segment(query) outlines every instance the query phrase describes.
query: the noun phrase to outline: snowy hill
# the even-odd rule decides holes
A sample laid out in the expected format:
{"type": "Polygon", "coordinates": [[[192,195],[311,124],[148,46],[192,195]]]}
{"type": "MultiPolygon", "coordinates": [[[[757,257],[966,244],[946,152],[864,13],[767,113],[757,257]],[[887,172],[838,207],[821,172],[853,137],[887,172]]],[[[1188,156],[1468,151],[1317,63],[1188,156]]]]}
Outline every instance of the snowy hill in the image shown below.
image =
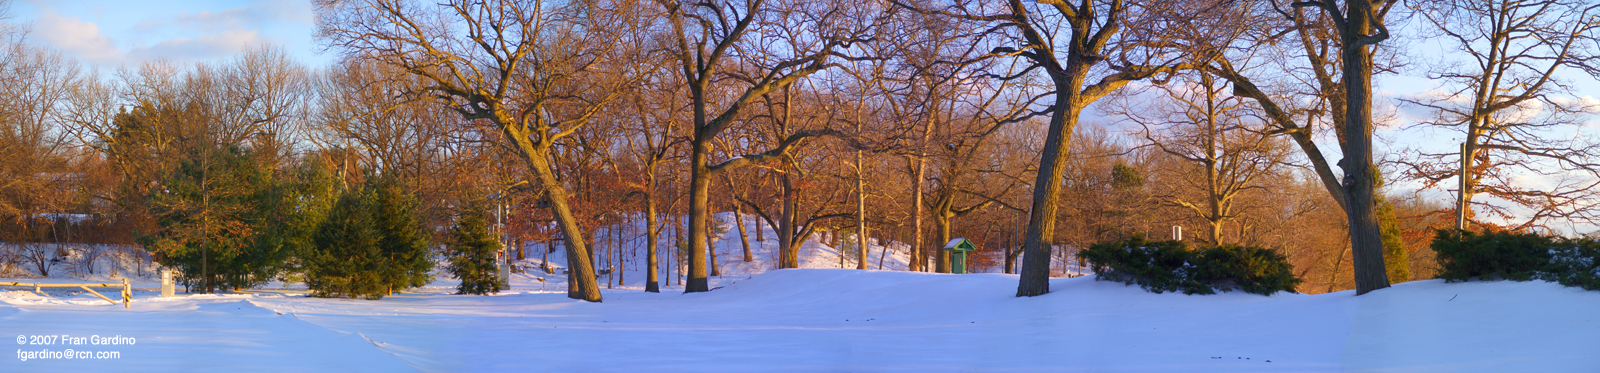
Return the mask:
{"type": "MultiPolygon", "coordinates": [[[[493,296],[452,295],[454,282],[443,278],[421,291],[398,293],[378,301],[308,298],[296,287],[259,289],[239,294],[157,297],[154,281],[138,280],[131,310],[78,291],[52,290],[46,297],[18,287],[0,288],[0,331],[19,336],[132,337],[136,343],[115,345],[67,344],[58,337],[50,345],[18,344],[18,357],[0,363],[4,372],[109,371],[816,371],[949,371],[1276,372],[1283,371],[1600,372],[1600,293],[1543,282],[1408,282],[1356,298],[1350,291],[1316,295],[1280,294],[1269,297],[1240,293],[1199,296],[1148,293],[1136,287],[1084,277],[1052,279],[1050,295],[1015,298],[1016,276],[998,274],[951,275],[837,268],[838,259],[827,246],[810,241],[802,252],[802,265],[813,269],[767,270],[774,240],[752,249],[757,260],[743,263],[735,231],[718,242],[725,276],[712,278],[712,292],[684,294],[676,284],[660,293],[642,292],[643,273],[629,263],[626,285],[603,290],[604,303],[567,300],[562,276],[535,270],[513,276],[513,290],[493,296]],[[69,349],[91,355],[116,352],[116,359],[38,358],[69,349]]],[[[885,268],[904,268],[904,251],[889,250],[885,268]]]]}

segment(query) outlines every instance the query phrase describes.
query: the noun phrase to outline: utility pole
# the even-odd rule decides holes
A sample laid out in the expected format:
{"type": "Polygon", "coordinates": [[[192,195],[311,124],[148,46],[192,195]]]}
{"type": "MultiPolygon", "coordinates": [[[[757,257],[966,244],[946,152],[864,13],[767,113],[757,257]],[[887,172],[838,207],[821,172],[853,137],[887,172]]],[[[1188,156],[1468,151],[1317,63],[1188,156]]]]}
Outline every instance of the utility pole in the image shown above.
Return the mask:
{"type": "Polygon", "coordinates": [[[498,280],[502,289],[510,289],[509,284],[509,264],[510,258],[508,254],[507,245],[508,239],[504,232],[503,226],[507,209],[504,202],[506,195],[514,188],[525,185],[528,181],[521,181],[514,183],[505,185],[496,192],[488,197],[494,201],[495,209],[494,213],[495,219],[495,233],[500,247],[497,253],[497,258],[498,280]]]}
{"type": "Polygon", "coordinates": [[[1461,155],[1458,190],[1457,219],[1456,225],[1458,230],[1465,230],[1468,205],[1467,195],[1469,186],[1468,177],[1468,172],[1470,165],[1469,145],[1464,142],[1460,144],[1461,155]]]}

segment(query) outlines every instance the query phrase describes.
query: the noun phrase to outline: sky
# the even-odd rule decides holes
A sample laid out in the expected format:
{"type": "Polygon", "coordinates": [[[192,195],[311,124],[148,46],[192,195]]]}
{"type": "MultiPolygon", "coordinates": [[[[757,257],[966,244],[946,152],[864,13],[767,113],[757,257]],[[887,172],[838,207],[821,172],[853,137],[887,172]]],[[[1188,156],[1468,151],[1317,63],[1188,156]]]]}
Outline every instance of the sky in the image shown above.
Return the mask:
{"type": "Polygon", "coordinates": [[[311,66],[325,66],[332,60],[331,54],[323,54],[314,39],[314,16],[310,1],[276,0],[148,0],[126,1],[100,0],[18,0],[11,4],[11,21],[22,24],[31,31],[27,38],[31,43],[58,48],[69,57],[74,57],[103,72],[109,72],[124,66],[132,68],[142,63],[162,59],[178,63],[204,62],[224,59],[248,47],[266,44],[276,45],[311,66]]]}

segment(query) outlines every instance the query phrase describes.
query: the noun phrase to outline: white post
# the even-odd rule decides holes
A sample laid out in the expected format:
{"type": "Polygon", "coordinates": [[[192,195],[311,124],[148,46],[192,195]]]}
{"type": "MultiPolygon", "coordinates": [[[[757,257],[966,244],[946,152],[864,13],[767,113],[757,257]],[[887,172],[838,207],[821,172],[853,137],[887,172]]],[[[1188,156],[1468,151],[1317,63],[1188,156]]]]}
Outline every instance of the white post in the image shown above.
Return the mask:
{"type": "Polygon", "coordinates": [[[506,243],[509,241],[505,235],[503,226],[505,218],[506,210],[504,203],[504,189],[502,192],[496,194],[496,209],[495,213],[496,219],[496,232],[497,240],[501,245],[497,256],[499,260],[498,263],[499,282],[502,289],[509,289],[509,266],[510,256],[508,252],[506,243]]]}
{"type": "Polygon", "coordinates": [[[499,255],[501,258],[498,268],[498,277],[501,289],[507,290],[510,289],[509,284],[509,264],[508,266],[509,259],[506,255],[506,251],[502,250],[499,255]]]}
{"type": "Polygon", "coordinates": [[[1182,230],[1182,226],[1173,226],[1172,235],[1172,239],[1175,241],[1180,241],[1183,239],[1182,230]]]}
{"type": "Polygon", "coordinates": [[[175,296],[175,287],[173,275],[170,269],[163,269],[160,271],[161,281],[161,297],[171,297],[175,296]]]}

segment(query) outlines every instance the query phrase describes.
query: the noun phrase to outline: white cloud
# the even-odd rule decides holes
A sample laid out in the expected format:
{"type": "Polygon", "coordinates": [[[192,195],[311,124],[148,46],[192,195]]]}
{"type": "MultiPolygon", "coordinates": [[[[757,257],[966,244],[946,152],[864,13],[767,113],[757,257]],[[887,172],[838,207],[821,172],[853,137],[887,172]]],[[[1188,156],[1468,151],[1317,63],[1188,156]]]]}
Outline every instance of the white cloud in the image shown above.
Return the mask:
{"type": "Polygon", "coordinates": [[[122,53],[111,38],[103,34],[95,23],[84,21],[75,17],[63,17],[47,7],[40,7],[41,12],[33,27],[33,35],[53,45],[69,55],[73,55],[93,63],[116,63],[122,61],[122,53]]]}
{"type": "Polygon", "coordinates": [[[284,24],[310,25],[315,19],[308,2],[257,0],[248,6],[217,11],[202,11],[150,17],[125,30],[105,30],[95,23],[86,21],[74,16],[64,16],[43,4],[36,4],[41,15],[34,22],[34,34],[42,41],[94,65],[103,66],[129,65],[161,59],[180,62],[209,60],[232,55],[250,46],[276,41],[263,36],[263,28],[284,24]],[[121,45],[107,33],[129,36],[121,45]],[[141,37],[152,42],[145,43],[141,37]]]}
{"type": "Polygon", "coordinates": [[[134,30],[140,32],[149,32],[168,28],[207,32],[232,31],[255,29],[274,23],[287,23],[312,24],[315,18],[307,2],[257,0],[249,6],[216,11],[202,11],[190,13],[182,13],[168,17],[161,17],[145,19],[135,26],[134,30]]]}
{"type": "Polygon", "coordinates": [[[259,36],[259,31],[251,30],[247,31],[232,31],[192,38],[176,38],[163,41],[154,45],[136,47],[129,50],[126,55],[131,59],[137,61],[146,61],[164,58],[172,59],[176,56],[197,59],[232,55],[250,46],[265,43],[264,39],[259,36]]]}

